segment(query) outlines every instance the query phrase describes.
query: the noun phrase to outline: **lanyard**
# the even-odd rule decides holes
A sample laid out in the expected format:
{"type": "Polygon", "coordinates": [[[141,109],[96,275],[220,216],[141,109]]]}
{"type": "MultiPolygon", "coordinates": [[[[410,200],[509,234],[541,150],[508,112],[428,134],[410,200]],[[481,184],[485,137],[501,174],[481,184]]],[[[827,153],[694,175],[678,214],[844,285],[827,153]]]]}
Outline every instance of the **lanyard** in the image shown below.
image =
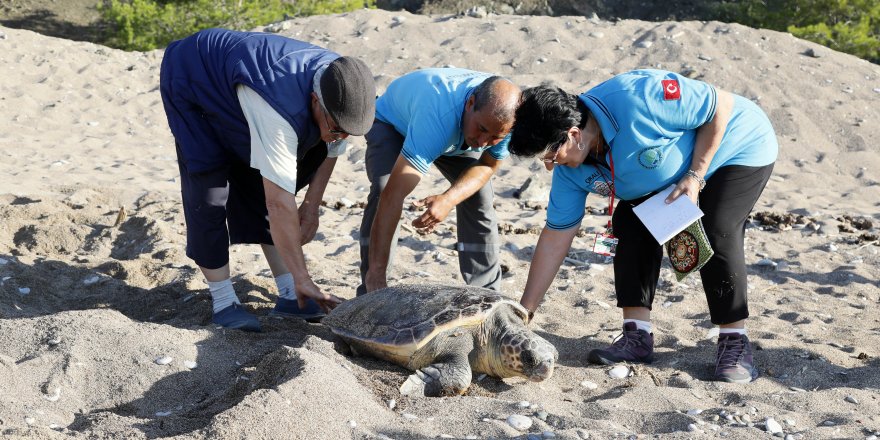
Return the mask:
{"type": "MultiPolygon", "coordinates": [[[[613,216],[613,210],[615,198],[614,167],[613,159],[613,155],[609,148],[608,155],[609,153],[609,161],[612,181],[610,187],[609,203],[608,212],[609,217],[613,216]]],[[[606,228],[610,230],[612,229],[612,222],[610,217],[606,228]]]]}

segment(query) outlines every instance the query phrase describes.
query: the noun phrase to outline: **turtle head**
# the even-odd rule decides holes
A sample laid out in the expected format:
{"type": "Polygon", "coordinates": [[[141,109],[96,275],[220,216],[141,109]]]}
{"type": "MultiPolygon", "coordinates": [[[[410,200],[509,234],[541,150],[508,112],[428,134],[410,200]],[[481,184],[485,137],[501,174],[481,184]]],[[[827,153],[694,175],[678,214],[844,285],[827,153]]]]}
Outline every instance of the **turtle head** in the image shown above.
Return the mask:
{"type": "Polygon", "coordinates": [[[554,346],[546,340],[530,330],[526,327],[522,317],[517,314],[512,314],[503,324],[504,330],[498,332],[495,346],[497,355],[496,359],[498,364],[496,368],[504,373],[501,377],[523,376],[534,382],[539,382],[551,377],[558,359],[558,353],[554,346]]]}

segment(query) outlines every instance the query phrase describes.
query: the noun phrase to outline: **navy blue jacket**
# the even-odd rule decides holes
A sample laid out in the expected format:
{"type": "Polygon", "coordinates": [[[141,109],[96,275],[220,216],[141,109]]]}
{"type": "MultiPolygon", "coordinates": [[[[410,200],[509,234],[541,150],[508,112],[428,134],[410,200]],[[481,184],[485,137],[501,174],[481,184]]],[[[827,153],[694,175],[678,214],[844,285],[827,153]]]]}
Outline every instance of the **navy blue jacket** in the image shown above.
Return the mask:
{"type": "Polygon", "coordinates": [[[241,32],[218,29],[208,29],[172,43],[166,49],[160,72],[160,90],[171,130],[179,146],[188,172],[195,173],[217,169],[235,159],[250,163],[250,137],[248,125],[237,98],[236,85],[243,84],[258,92],[296,131],[299,141],[297,152],[298,158],[303,158],[310,149],[320,144],[320,130],[311,116],[310,105],[314,73],[340,56],[336,53],[311,44],[272,34],[241,32]]]}

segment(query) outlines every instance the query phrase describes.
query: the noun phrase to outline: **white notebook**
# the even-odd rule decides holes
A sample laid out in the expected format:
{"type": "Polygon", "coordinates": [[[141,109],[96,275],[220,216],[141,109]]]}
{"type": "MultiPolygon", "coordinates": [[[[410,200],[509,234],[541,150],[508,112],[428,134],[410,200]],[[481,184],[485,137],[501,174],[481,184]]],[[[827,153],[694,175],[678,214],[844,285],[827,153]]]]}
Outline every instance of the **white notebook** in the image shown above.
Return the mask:
{"type": "Polygon", "coordinates": [[[661,246],[665,243],[704,215],[700,208],[685,195],[680,196],[670,204],[666,204],[665,200],[675,187],[675,184],[648,199],[633,209],[636,215],[640,219],[661,246]]]}

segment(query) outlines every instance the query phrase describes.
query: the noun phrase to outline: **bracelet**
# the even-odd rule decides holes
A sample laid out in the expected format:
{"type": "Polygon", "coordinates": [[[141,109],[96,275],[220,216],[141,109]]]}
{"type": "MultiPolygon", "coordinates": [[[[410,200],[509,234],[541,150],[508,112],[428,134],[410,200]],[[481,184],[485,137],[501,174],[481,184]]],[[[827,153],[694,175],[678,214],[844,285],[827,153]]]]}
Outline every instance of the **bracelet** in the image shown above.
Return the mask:
{"type": "Polygon", "coordinates": [[[701,191],[705,188],[706,184],[706,181],[698,175],[696,171],[690,169],[688,170],[687,170],[685,174],[690,177],[696,180],[699,184],[699,190],[701,191]]]}

